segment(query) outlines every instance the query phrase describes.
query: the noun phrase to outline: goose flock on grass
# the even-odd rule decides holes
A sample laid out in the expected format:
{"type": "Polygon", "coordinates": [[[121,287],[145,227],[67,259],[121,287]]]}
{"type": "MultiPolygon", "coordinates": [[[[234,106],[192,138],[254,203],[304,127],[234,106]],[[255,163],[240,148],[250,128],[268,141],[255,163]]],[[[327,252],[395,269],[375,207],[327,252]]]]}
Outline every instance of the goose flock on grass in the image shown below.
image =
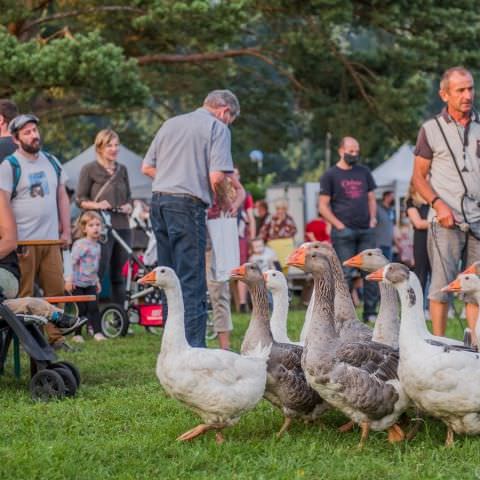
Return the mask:
{"type": "MultiPolygon", "coordinates": [[[[356,425],[361,426],[360,448],[365,445],[370,431],[387,431],[389,442],[399,442],[412,437],[400,424],[408,412],[440,419],[447,427],[446,446],[453,445],[454,434],[480,434],[480,355],[476,344],[480,334],[480,321],[468,342],[432,335],[426,325],[423,309],[423,294],[418,278],[402,264],[389,263],[379,249],[367,249],[343,263],[369,273],[366,279],[379,282],[381,296],[379,314],[373,331],[358,319],[339,260],[330,244],[309,241],[291,253],[287,263],[313,275],[314,287],[299,341],[291,340],[287,332],[288,310],[288,286],[282,272],[270,270],[263,274],[255,264],[247,263],[232,271],[232,277],[246,283],[252,299],[252,314],[239,354],[226,350],[190,347],[185,338],[183,299],[179,280],[171,268],[160,266],[141,279],[140,283],[153,285],[165,291],[169,309],[156,370],[158,379],[167,393],[199,415],[203,422],[179,436],[178,441],[190,440],[210,430],[215,430],[217,443],[224,441],[223,429],[233,425],[264,398],[281,411],[285,420],[277,435],[281,437],[294,419],[310,422],[318,422],[323,413],[332,408],[341,412],[350,420],[338,430],[344,432],[356,425]],[[272,293],[273,307],[270,316],[268,290],[272,293]]],[[[444,288],[445,292],[466,292],[480,301],[480,261],[470,267],[444,288]]]]}

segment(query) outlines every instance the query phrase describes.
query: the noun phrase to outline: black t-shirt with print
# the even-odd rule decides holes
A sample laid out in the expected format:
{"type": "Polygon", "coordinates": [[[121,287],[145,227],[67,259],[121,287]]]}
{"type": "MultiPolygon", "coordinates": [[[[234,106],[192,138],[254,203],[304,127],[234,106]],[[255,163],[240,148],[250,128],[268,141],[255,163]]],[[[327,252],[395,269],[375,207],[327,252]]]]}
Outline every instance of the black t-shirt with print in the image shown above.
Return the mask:
{"type": "Polygon", "coordinates": [[[371,173],[367,167],[360,165],[354,165],[351,169],[347,170],[342,169],[335,165],[328,170],[320,179],[320,194],[330,196],[330,205],[333,213],[345,226],[354,229],[364,229],[369,227],[368,193],[376,188],[375,182],[371,173]]]}

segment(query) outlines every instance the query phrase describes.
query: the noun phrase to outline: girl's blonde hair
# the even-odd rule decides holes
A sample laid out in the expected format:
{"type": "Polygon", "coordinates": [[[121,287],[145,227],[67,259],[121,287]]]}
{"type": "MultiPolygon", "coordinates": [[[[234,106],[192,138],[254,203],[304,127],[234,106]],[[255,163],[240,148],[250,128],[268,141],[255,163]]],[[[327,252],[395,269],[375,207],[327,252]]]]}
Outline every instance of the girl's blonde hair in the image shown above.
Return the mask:
{"type": "Polygon", "coordinates": [[[87,210],[80,215],[77,219],[73,231],[73,239],[77,239],[81,238],[85,236],[85,228],[88,222],[94,219],[99,220],[102,224],[102,218],[98,212],[90,210],[87,210]]]}
{"type": "Polygon", "coordinates": [[[102,157],[102,153],[107,144],[114,139],[119,140],[119,136],[114,130],[110,129],[103,129],[97,133],[94,143],[96,153],[98,157],[102,157]]]}

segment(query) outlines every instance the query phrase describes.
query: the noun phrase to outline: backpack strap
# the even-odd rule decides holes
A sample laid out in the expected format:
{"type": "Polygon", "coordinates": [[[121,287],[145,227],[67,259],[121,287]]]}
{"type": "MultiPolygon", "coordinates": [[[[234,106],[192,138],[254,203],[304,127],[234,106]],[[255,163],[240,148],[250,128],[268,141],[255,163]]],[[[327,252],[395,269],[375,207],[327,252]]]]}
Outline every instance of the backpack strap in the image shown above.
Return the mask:
{"type": "Polygon", "coordinates": [[[62,171],[62,168],[59,163],[54,156],[47,152],[42,150],[42,152],[48,160],[54,169],[57,176],[57,184],[59,187],[60,183],[60,179],[62,171]]]}
{"type": "Polygon", "coordinates": [[[4,161],[8,161],[10,163],[12,170],[12,179],[13,177],[12,185],[12,189],[10,198],[12,199],[16,196],[17,192],[17,187],[20,179],[21,173],[21,168],[17,158],[12,154],[4,158],[4,161]]]}
{"type": "MultiPolygon", "coordinates": [[[[11,165],[13,178],[11,196],[11,201],[17,194],[17,187],[19,183],[21,175],[21,167],[19,162],[15,155],[12,154],[4,158],[4,161],[8,161],[11,165]]],[[[60,184],[60,180],[62,171],[62,168],[54,156],[47,152],[43,151],[42,152],[48,160],[52,166],[56,174],[57,178],[57,189],[60,184]]]]}

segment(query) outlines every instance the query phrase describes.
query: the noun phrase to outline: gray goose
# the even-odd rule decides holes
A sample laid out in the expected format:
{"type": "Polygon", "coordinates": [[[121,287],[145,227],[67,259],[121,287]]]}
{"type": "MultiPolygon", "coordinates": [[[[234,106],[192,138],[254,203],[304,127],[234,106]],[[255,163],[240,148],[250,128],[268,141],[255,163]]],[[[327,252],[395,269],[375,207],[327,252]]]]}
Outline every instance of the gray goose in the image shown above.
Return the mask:
{"type": "MultiPolygon", "coordinates": [[[[399,343],[400,317],[398,294],[393,286],[384,282],[379,282],[380,298],[380,305],[379,310],[373,331],[372,340],[397,348],[399,343]]],[[[374,272],[388,264],[389,262],[380,249],[376,248],[374,249],[366,249],[342,263],[342,264],[370,273],[374,272]]]]}
{"type": "MultiPolygon", "coordinates": [[[[334,310],[334,322],[336,331],[342,339],[350,341],[356,341],[371,340],[372,336],[372,329],[358,319],[355,309],[339,258],[332,246],[324,242],[307,242],[298,248],[302,249],[316,251],[320,252],[324,257],[328,259],[332,272],[335,289],[334,310]]],[[[313,304],[313,292],[312,297],[306,317],[300,340],[305,341],[309,326],[313,304]]]]}
{"type": "Polygon", "coordinates": [[[409,400],[399,382],[397,372],[399,360],[398,351],[389,346],[368,340],[348,342],[338,334],[335,327],[334,302],[336,286],[334,280],[334,273],[330,260],[317,249],[300,247],[290,257],[288,263],[313,274],[316,296],[314,300],[313,314],[302,357],[302,366],[308,382],[325,400],[348,416],[354,422],[361,426],[362,433],[359,446],[363,448],[370,430],[388,430],[388,438],[391,443],[405,439],[404,433],[396,423],[399,417],[409,405],[409,400]]]}
{"type": "Polygon", "coordinates": [[[253,308],[250,322],[241,346],[241,355],[246,355],[251,351],[272,347],[267,365],[267,382],[264,397],[283,412],[284,422],[277,436],[281,436],[289,427],[293,418],[298,418],[310,422],[314,421],[329,408],[328,404],[323,400],[317,392],[308,386],[301,366],[302,346],[276,342],[273,338],[270,327],[267,287],[261,271],[255,264],[247,263],[232,271],[232,277],[240,280],[246,283],[250,292],[253,308]]]}

